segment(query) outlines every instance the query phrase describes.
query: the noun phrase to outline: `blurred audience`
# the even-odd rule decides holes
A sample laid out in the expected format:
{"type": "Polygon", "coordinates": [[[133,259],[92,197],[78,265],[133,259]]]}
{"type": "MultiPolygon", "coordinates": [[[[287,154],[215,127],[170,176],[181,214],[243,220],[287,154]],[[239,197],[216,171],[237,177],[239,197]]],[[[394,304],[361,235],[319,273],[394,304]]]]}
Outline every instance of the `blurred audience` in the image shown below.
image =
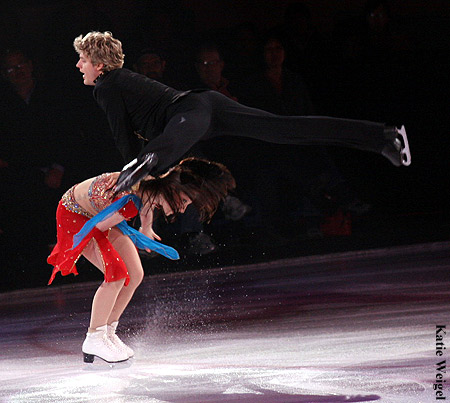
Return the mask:
{"type": "MultiPolygon", "coordinates": [[[[16,252],[18,244],[34,244],[37,238],[42,251],[51,241],[55,229],[48,227],[61,189],[81,179],[104,171],[121,169],[122,160],[109,138],[109,126],[93,99],[91,90],[80,84],[72,46],[73,38],[83,32],[93,30],[118,32],[125,49],[127,67],[178,89],[210,88],[244,104],[282,115],[319,114],[383,121],[393,124],[412,121],[416,130],[434,134],[411,139],[422,152],[416,155],[438,170],[440,161],[445,159],[446,149],[440,142],[445,127],[447,98],[442,90],[447,82],[448,44],[437,51],[438,45],[425,37],[419,54],[416,38],[406,34],[402,24],[387,0],[367,0],[358,17],[339,20],[329,39],[318,28],[315,18],[319,9],[301,1],[295,1],[287,5],[281,22],[268,36],[262,37],[260,27],[248,21],[217,31],[215,43],[200,41],[202,27],[195,28],[195,15],[182,1],[118,2],[106,11],[100,1],[70,0],[53,5],[43,33],[43,44],[34,38],[28,41],[30,46],[41,45],[31,59],[21,47],[10,46],[23,32],[21,13],[10,3],[0,19],[5,27],[0,36],[0,45],[12,48],[1,56],[0,108],[0,180],[3,190],[0,199],[0,245],[6,251],[2,255],[8,262],[17,261],[19,266],[27,267],[36,263],[35,254],[26,247],[16,252]],[[128,8],[133,8],[124,23],[117,13],[128,8]],[[34,211],[32,222],[25,220],[25,211],[34,211]],[[88,150],[83,155],[75,149],[88,150]],[[439,119],[426,118],[439,114],[439,119]]],[[[374,168],[364,160],[370,156],[351,156],[348,170],[342,174],[326,149],[274,146],[237,138],[208,141],[191,153],[223,161],[235,174],[244,203],[233,197],[222,213],[229,219],[237,220],[249,212],[248,203],[276,228],[300,215],[329,213],[338,210],[355,215],[365,213],[369,206],[359,200],[346,179],[351,170],[354,178],[365,177],[359,170],[374,168]],[[305,195],[302,206],[290,204],[299,194],[305,195]],[[297,172],[292,178],[285,179],[288,172],[297,172]],[[258,168],[249,173],[249,166],[258,168]]],[[[170,232],[185,233],[187,247],[194,254],[206,254],[218,248],[199,223],[195,212],[189,210],[170,232]]],[[[418,35],[429,25],[424,15],[416,15],[421,25],[418,35]]],[[[27,275],[26,271],[15,270],[16,276],[27,275]]],[[[439,188],[439,177],[430,179],[439,188]]]]}
{"type": "Polygon", "coordinates": [[[4,236],[11,240],[23,240],[29,255],[26,264],[32,264],[38,256],[42,258],[47,253],[46,246],[54,241],[55,236],[54,213],[59,198],[65,171],[65,163],[61,145],[60,106],[45,83],[35,78],[33,62],[21,48],[5,50],[0,57],[0,64],[3,81],[0,99],[0,161],[0,176],[4,192],[2,192],[1,209],[4,215],[0,224],[4,236]]]}
{"type": "Polygon", "coordinates": [[[357,26],[350,30],[346,39],[342,55],[350,62],[364,64],[374,64],[379,65],[384,63],[401,62],[401,59],[411,52],[413,48],[413,42],[408,36],[401,32],[400,27],[396,22],[387,0],[368,0],[364,5],[361,18],[357,26]]]}
{"type": "Polygon", "coordinates": [[[223,72],[225,64],[217,46],[213,43],[203,43],[198,49],[195,56],[195,67],[198,77],[199,86],[207,88],[221,93],[231,99],[237,101],[237,97],[233,96],[229,88],[228,89],[230,83],[228,79],[223,76],[223,72]]]}
{"type": "MultiPolygon", "coordinates": [[[[163,1],[140,2],[139,16],[135,22],[135,30],[136,42],[140,44],[140,49],[150,47],[156,49],[164,53],[164,58],[167,62],[168,67],[166,73],[170,73],[170,77],[174,77],[177,82],[185,83],[192,75],[188,56],[192,51],[192,45],[195,40],[196,35],[195,30],[195,17],[191,11],[185,6],[181,0],[172,0],[170,3],[163,1]]],[[[136,59],[138,57],[131,57],[130,60],[136,59]]]]}
{"type": "Polygon", "coordinates": [[[166,83],[166,81],[164,78],[166,65],[166,61],[161,52],[155,49],[147,48],[140,52],[140,54],[138,58],[133,65],[135,71],[159,82],[166,83]]]}
{"type": "MultiPolygon", "coordinates": [[[[254,191],[258,194],[263,209],[264,221],[271,220],[270,227],[282,226],[291,221],[291,217],[285,213],[289,211],[289,206],[279,209],[287,197],[280,185],[287,189],[288,199],[295,195],[304,194],[303,205],[299,210],[302,217],[309,216],[307,232],[313,235],[319,235],[318,228],[323,214],[335,213],[338,208],[342,209],[347,213],[358,215],[366,213],[371,206],[360,201],[338,169],[326,149],[319,147],[291,147],[260,144],[252,149],[259,157],[261,174],[254,177],[255,181],[254,191]],[[289,187],[281,181],[286,177],[288,172],[295,173],[288,178],[289,187]],[[259,189],[266,189],[262,193],[259,189]]],[[[282,115],[315,115],[315,109],[310,98],[308,89],[299,74],[295,74],[285,66],[286,52],[282,37],[278,31],[269,31],[263,41],[263,70],[250,77],[240,86],[239,98],[242,103],[282,115]]]]}
{"type": "Polygon", "coordinates": [[[171,76],[167,61],[163,51],[155,48],[145,48],[139,52],[139,54],[136,60],[133,64],[133,70],[150,78],[177,89],[186,89],[187,84],[177,80],[172,76],[171,76]]]}

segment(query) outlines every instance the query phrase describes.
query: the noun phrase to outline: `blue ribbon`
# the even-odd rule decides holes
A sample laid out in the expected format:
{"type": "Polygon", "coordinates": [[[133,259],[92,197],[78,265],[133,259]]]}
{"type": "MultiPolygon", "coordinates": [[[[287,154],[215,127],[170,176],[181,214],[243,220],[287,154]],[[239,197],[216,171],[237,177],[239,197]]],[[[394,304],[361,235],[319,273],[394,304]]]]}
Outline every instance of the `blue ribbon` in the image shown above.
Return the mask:
{"type": "MultiPolygon", "coordinates": [[[[140,210],[142,206],[141,200],[135,194],[131,194],[122,197],[103,210],[86,222],[82,228],[73,238],[73,245],[72,249],[76,248],[81,242],[95,227],[99,223],[110,217],[132,200],[136,207],[140,210]]],[[[179,259],[179,254],[175,249],[159,242],[151,239],[128,225],[125,220],[116,225],[124,235],[128,236],[136,246],[138,249],[150,249],[170,259],[174,260],[179,259]]]]}
{"type": "Polygon", "coordinates": [[[122,221],[116,226],[121,230],[123,234],[128,236],[136,246],[137,248],[142,249],[149,249],[158,253],[170,259],[175,260],[179,259],[179,255],[177,251],[173,248],[152,239],[146,236],[135,229],[131,227],[124,221],[122,221]]]}

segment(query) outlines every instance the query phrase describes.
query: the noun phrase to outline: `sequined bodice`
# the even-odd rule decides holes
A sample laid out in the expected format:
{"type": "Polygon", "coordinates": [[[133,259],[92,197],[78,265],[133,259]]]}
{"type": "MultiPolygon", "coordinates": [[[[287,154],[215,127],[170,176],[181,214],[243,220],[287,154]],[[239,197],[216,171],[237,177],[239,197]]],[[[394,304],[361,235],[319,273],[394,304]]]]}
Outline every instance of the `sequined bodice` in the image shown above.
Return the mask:
{"type": "MultiPolygon", "coordinates": [[[[111,198],[114,192],[112,188],[110,189],[108,185],[110,173],[105,173],[95,178],[91,184],[88,192],[89,200],[92,207],[95,211],[99,212],[101,211],[110,205],[112,201],[111,198]]],[[[117,198],[120,198],[130,193],[131,192],[122,192],[117,195],[117,198]]]]}
{"type": "Polygon", "coordinates": [[[78,203],[75,198],[74,192],[76,185],[74,185],[67,191],[65,193],[62,197],[62,203],[68,210],[73,212],[79,214],[83,215],[89,218],[92,218],[92,214],[87,211],[79,204],[78,203]]]}

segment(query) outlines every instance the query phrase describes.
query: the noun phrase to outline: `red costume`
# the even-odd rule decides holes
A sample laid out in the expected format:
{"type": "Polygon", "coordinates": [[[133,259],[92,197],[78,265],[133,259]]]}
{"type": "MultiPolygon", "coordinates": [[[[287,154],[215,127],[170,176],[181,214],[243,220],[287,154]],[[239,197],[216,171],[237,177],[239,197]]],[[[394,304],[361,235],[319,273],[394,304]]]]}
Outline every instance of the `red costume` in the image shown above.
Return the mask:
{"type": "MultiPolygon", "coordinates": [[[[125,278],[125,286],[130,282],[127,268],[119,254],[113,247],[108,238],[109,230],[103,232],[95,228],[83,239],[79,245],[72,249],[74,235],[78,233],[86,222],[93,216],[80,206],[75,199],[74,195],[75,185],[64,194],[58,206],[56,214],[57,226],[57,243],[47,260],[54,268],[48,284],[51,284],[59,270],[63,276],[72,273],[77,276],[76,263],[85,248],[91,240],[96,244],[97,249],[101,255],[105,282],[112,282],[125,278]]],[[[92,207],[98,212],[109,206],[114,200],[111,200],[113,189],[107,189],[108,178],[110,174],[104,174],[95,178],[90,187],[88,194],[92,207]]],[[[119,212],[127,220],[136,216],[139,211],[131,199],[119,212]]],[[[120,198],[128,193],[124,192],[117,197],[120,198]]]]}

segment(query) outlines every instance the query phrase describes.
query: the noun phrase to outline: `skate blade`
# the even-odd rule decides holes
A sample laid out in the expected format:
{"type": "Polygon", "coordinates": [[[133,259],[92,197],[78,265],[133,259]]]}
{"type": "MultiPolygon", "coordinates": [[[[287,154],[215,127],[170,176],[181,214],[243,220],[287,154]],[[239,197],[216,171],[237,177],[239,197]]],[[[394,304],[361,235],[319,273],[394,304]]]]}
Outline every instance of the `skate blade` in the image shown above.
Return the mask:
{"type": "Polygon", "coordinates": [[[411,155],[405,127],[403,126],[399,129],[397,129],[398,134],[401,136],[402,147],[401,154],[401,159],[402,165],[407,166],[411,165],[411,155]]]}
{"type": "Polygon", "coordinates": [[[122,368],[128,367],[131,365],[130,358],[121,361],[117,361],[111,362],[106,360],[101,357],[91,354],[83,353],[83,359],[86,368],[96,369],[98,367],[104,369],[108,367],[113,368],[119,366],[122,368]]]}
{"type": "Polygon", "coordinates": [[[126,360],[118,362],[108,362],[104,360],[97,356],[97,360],[95,360],[91,363],[84,363],[83,368],[84,371],[102,371],[117,370],[129,368],[132,364],[134,360],[130,358],[126,360]]]}

